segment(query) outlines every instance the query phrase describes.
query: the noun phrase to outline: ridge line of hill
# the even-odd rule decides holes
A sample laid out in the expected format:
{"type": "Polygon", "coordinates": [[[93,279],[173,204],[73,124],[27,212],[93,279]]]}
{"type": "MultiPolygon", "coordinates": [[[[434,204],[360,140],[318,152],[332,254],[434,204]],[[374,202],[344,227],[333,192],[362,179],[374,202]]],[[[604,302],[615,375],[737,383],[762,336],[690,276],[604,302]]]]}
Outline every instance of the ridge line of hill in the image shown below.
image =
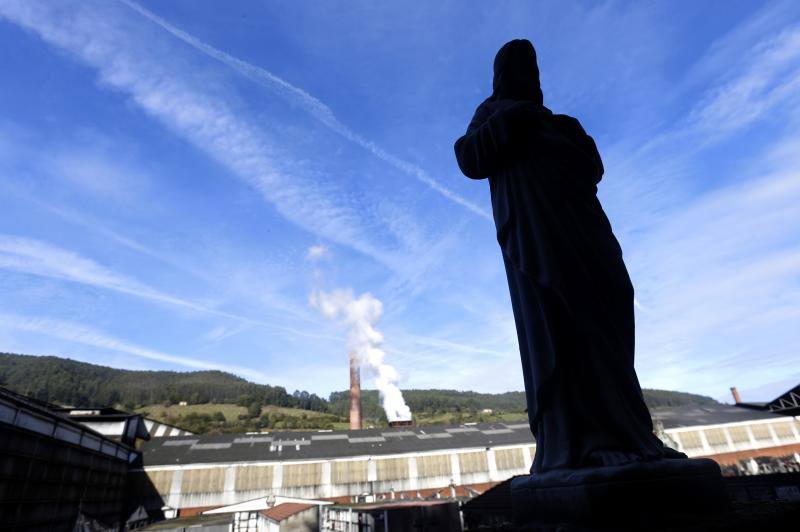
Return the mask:
{"type": "MultiPolygon", "coordinates": [[[[327,426],[346,422],[349,409],[348,391],[332,392],[327,399],[305,391],[288,392],[284,387],[253,383],[235,375],[221,371],[199,371],[131,370],[119,369],[53,356],[41,356],[0,353],[0,385],[40,400],[74,407],[115,406],[131,411],[159,411],[162,419],[180,423],[180,415],[167,408],[185,401],[189,405],[207,405],[195,410],[191,422],[199,421],[212,425],[213,421],[256,426],[258,419],[263,427],[283,423],[294,414],[303,421],[291,422],[297,425],[327,426]]],[[[431,389],[427,390],[409,389],[402,392],[417,421],[442,422],[458,422],[484,419],[488,416],[524,419],[525,395],[521,390],[494,394],[469,391],[431,389]]],[[[644,394],[648,407],[719,404],[712,398],[684,392],[645,389],[644,394]]],[[[367,422],[381,424],[386,422],[377,391],[365,389],[362,393],[362,415],[367,422]]],[[[298,426],[290,428],[312,428],[298,426]]]]}

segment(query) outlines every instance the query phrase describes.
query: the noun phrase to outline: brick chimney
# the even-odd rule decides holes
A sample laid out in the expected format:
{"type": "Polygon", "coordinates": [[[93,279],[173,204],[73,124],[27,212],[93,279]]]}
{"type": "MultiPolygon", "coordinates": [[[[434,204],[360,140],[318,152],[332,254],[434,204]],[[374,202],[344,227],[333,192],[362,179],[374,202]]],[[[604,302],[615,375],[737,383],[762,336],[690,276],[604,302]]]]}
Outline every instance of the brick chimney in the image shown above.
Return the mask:
{"type": "Polygon", "coordinates": [[[730,388],[733,398],[736,404],[742,403],[740,395],[736,387],[735,386],[730,388]]]}
{"type": "Polygon", "coordinates": [[[357,430],[362,428],[361,409],[360,369],[358,359],[355,353],[350,353],[350,389],[349,393],[350,407],[350,430],[357,430]]]}

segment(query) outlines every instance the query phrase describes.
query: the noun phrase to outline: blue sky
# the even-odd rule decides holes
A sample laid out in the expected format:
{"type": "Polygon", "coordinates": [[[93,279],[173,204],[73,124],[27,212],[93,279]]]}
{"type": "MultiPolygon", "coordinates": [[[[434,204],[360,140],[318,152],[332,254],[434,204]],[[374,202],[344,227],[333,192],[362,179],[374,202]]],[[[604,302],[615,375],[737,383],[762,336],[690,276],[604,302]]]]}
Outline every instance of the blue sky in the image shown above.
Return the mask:
{"type": "Polygon", "coordinates": [[[50,2],[0,0],[0,198],[0,350],[57,355],[124,368],[229,370],[252,380],[323,393],[347,387],[346,331],[308,304],[311,293],[336,289],[370,292],[384,304],[378,328],[384,335],[385,360],[399,371],[402,386],[504,391],[523,387],[504,272],[491,221],[487,182],[468,181],[457,170],[451,146],[491,87],[491,62],[498,47],[511,38],[531,38],[539,55],[546,106],[577,117],[597,142],[607,169],[599,194],[623,247],[637,294],[637,368],[643,386],[691,391],[726,399],[728,386],[737,385],[749,400],[768,399],[800,380],[800,72],[800,6],[795,2],[420,2],[415,4],[271,2],[144,1],[50,2]]]}

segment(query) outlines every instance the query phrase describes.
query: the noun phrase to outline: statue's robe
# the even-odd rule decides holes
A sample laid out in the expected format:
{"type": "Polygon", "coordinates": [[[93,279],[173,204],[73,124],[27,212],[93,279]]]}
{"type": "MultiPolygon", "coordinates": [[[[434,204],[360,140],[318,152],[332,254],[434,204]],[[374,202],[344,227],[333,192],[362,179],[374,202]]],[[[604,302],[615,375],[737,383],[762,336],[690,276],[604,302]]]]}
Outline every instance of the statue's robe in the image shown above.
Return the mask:
{"type": "Polygon", "coordinates": [[[496,62],[495,94],[479,106],[465,134],[454,145],[461,172],[473,179],[488,178],[498,243],[502,249],[518,336],[527,400],[530,426],[537,444],[532,472],[617,464],[637,460],[649,460],[679,454],[663,446],[653,433],[652,423],[634,368],[634,325],[633,290],[619,246],[597,196],[597,186],[603,174],[603,165],[594,142],[575,118],[551,113],[538,98],[504,99],[498,90],[496,62]]]}

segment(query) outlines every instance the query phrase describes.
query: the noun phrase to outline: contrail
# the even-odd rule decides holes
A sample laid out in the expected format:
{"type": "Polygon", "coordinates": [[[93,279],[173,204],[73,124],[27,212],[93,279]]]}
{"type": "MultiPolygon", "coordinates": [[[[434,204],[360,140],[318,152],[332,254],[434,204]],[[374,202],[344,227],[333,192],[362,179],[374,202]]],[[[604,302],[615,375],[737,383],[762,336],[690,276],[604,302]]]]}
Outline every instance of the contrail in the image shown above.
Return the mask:
{"type": "Polygon", "coordinates": [[[276,76],[267,70],[241,60],[209,45],[174,26],[165,20],[131,0],[118,0],[130,8],[159,26],[174,36],[198,50],[230,67],[246,77],[276,93],[283,98],[300,105],[307,112],[330,129],[350,141],[369,151],[375,156],[399,170],[413,177],[451,201],[490,221],[493,217],[484,209],[442,185],[421,168],[387,152],[373,142],[353,131],[339,120],[328,106],[314,96],[276,76]]]}
{"type": "MultiPolygon", "coordinates": [[[[320,338],[330,340],[340,340],[341,338],[323,334],[303,332],[294,328],[260,320],[220,310],[163,292],[128,277],[107,269],[98,263],[65,249],[41,241],[0,233],[0,270],[7,270],[87,285],[165,304],[186,308],[194,311],[232,319],[247,325],[258,326],[311,338],[320,338]]],[[[313,323],[311,319],[296,312],[283,308],[283,313],[287,313],[298,319],[313,323]]]]}

